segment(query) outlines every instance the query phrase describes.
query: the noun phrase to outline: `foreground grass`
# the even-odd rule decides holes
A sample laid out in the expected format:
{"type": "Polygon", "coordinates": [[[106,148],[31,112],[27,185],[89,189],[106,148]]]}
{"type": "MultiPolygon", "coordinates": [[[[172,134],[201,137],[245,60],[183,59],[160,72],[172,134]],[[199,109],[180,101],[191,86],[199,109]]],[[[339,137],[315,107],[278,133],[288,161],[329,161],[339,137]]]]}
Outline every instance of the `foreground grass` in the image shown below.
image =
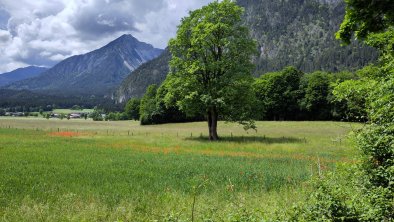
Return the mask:
{"type": "Polygon", "coordinates": [[[223,138],[222,142],[212,143],[205,139],[206,123],[171,124],[142,127],[135,122],[96,122],[80,120],[55,120],[12,118],[1,118],[0,123],[0,169],[0,218],[5,221],[36,220],[52,221],[57,220],[110,220],[135,221],[175,219],[187,220],[191,218],[193,201],[196,196],[194,213],[197,220],[233,220],[245,214],[254,214],[258,216],[269,217],[274,209],[285,209],[295,202],[303,199],[303,191],[308,190],[304,182],[321,170],[333,169],[335,162],[350,162],[355,153],[345,136],[350,129],[350,124],[327,122],[258,122],[259,131],[246,134],[238,125],[220,123],[219,132],[223,138]]]}

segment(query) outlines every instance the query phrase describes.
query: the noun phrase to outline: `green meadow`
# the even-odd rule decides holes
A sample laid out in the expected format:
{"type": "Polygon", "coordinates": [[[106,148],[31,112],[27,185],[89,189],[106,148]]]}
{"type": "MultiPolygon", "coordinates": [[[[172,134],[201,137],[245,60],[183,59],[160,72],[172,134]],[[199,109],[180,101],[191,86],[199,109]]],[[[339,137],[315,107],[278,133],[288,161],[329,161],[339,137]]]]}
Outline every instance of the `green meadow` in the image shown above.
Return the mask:
{"type": "Polygon", "coordinates": [[[148,126],[141,126],[135,121],[95,122],[88,120],[66,120],[35,118],[0,118],[0,220],[5,221],[219,221],[247,221],[250,216],[269,218],[279,209],[285,211],[295,203],[304,199],[308,192],[308,181],[313,177],[322,175],[329,170],[335,170],[336,163],[353,162],[357,152],[348,136],[350,131],[362,125],[338,122],[257,122],[257,131],[246,132],[238,124],[219,122],[218,132],[222,140],[218,142],[209,142],[207,138],[207,124],[202,122],[148,126]]]}

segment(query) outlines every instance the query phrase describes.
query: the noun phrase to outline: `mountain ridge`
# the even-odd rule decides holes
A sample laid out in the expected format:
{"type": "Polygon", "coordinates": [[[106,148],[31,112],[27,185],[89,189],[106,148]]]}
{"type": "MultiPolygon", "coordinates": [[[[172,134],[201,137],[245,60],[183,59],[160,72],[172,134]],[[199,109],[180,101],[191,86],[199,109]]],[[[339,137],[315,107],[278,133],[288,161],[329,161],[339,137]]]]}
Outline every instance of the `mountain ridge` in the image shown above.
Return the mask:
{"type": "Polygon", "coordinates": [[[160,55],[163,50],[155,48],[151,45],[140,41],[131,35],[123,35],[102,47],[84,54],[71,56],[60,62],[56,65],[39,76],[25,81],[23,80],[12,84],[6,87],[7,89],[28,90],[52,93],[79,94],[84,95],[107,95],[120,84],[120,83],[129,73],[137,68],[142,64],[160,55]]]}
{"type": "Polygon", "coordinates": [[[28,67],[24,67],[16,69],[12,71],[1,74],[0,75],[0,87],[5,86],[18,81],[30,78],[37,76],[47,70],[49,69],[45,67],[33,66],[26,66],[28,67]]]}

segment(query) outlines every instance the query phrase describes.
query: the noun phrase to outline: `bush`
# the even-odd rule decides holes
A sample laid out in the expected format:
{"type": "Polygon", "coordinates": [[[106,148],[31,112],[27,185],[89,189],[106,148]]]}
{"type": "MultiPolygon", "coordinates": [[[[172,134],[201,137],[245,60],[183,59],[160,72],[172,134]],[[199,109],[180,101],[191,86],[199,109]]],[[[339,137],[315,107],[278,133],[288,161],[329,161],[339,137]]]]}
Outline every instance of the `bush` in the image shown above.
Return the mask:
{"type": "Polygon", "coordinates": [[[312,192],[305,202],[296,204],[286,215],[278,214],[277,221],[392,221],[392,216],[393,202],[387,189],[380,188],[372,189],[369,185],[368,176],[362,172],[358,166],[353,166],[349,165],[341,165],[334,173],[328,173],[322,178],[316,178],[310,182],[312,192]]]}
{"type": "Polygon", "coordinates": [[[93,121],[103,121],[103,117],[102,115],[103,111],[96,108],[95,108],[93,112],[91,113],[90,113],[89,117],[93,119],[93,121]]]}
{"type": "Polygon", "coordinates": [[[354,188],[357,184],[354,179],[355,169],[347,166],[335,172],[335,174],[329,173],[323,178],[316,178],[311,181],[311,188],[313,191],[309,196],[305,202],[297,204],[289,213],[286,218],[280,215],[280,220],[293,221],[355,221],[359,214],[357,207],[352,204],[346,204],[352,202],[353,203],[355,197],[360,197],[354,188]]]}
{"type": "Polygon", "coordinates": [[[325,178],[316,180],[313,185],[313,192],[308,199],[306,203],[300,204],[293,209],[289,214],[287,219],[293,221],[394,221],[394,102],[394,76],[378,79],[378,84],[367,93],[366,104],[370,124],[357,133],[356,141],[361,155],[361,162],[352,168],[349,167],[335,172],[335,174],[330,174],[325,178]]]}
{"type": "Polygon", "coordinates": [[[105,120],[108,121],[113,121],[128,120],[128,118],[127,114],[122,112],[122,113],[117,112],[117,113],[112,112],[110,113],[109,114],[105,116],[105,120]]]}
{"type": "Polygon", "coordinates": [[[132,98],[127,103],[125,107],[125,113],[127,114],[127,118],[131,120],[139,120],[140,118],[140,113],[139,115],[140,109],[141,100],[140,99],[132,98]]]}

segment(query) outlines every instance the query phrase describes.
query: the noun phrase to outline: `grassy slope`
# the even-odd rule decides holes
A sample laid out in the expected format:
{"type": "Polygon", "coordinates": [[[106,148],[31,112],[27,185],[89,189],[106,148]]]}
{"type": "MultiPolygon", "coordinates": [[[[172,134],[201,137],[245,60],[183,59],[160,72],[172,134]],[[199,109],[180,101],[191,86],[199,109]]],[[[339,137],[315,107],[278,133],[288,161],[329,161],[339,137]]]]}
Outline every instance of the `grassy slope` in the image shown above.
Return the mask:
{"type": "Polygon", "coordinates": [[[304,182],[317,172],[317,164],[319,161],[322,169],[331,168],[334,162],[343,161],[350,161],[355,152],[344,135],[349,131],[350,124],[327,122],[258,122],[259,131],[246,134],[238,125],[220,123],[219,132],[225,140],[214,144],[203,139],[207,128],[205,123],[169,124],[157,126],[140,126],[135,122],[96,122],[81,120],[56,120],[13,118],[0,118],[0,128],[0,178],[0,219],[21,220],[113,220],[134,220],[161,219],[172,212],[182,218],[190,218],[194,187],[206,180],[206,185],[198,190],[196,209],[196,217],[200,220],[206,218],[218,219],[245,210],[259,210],[261,214],[269,215],[270,210],[277,207],[285,209],[293,202],[303,198],[304,182]],[[79,136],[65,137],[57,135],[58,127],[60,131],[78,131],[79,136]]]}

